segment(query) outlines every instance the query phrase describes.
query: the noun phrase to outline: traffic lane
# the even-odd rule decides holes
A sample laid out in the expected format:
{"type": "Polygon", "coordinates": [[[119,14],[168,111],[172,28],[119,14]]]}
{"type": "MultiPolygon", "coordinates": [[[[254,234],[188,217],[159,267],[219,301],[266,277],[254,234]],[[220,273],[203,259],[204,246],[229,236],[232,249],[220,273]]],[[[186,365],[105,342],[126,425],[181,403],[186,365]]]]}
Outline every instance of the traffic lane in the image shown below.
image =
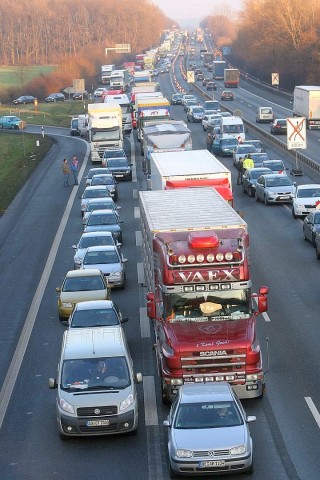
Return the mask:
{"type": "Polygon", "coordinates": [[[304,397],[311,395],[319,409],[320,404],[318,390],[314,380],[317,373],[317,362],[314,352],[319,341],[315,312],[318,304],[316,289],[310,289],[310,285],[316,285],[319,269],[312,246],[302,239],[302,221],[293,219],[290,208],[280,205],[267,207],[240,193],[240,187],[234,186],[235,207],[243,213],[250,230],[251,269],[255,292],[262,285],[266,284],[270,288],[268,312],[271,322],[266,324],[262,317],[258,317],[258,331],[266,366],[266,336],[271,340],[269,346],[271,367],[267,377],[267,393],[285,444],[298,472],[308,472],[311,479],[315,472],[313,464],[310,460],[315,453],[316,446],[315,439],[318,433],[318,427],[307,406],[304,397]],[[301,432],[301,424],[308,426],[301,432]]]}
{"type": "Polygon", "coordinates": [[[0,310],[6,314],[0,317],[0,326],[2,330],[0,356],[0,385],[2,386],[23,325],[46,262],[47,257],[71,191],[63,187],[63,177],[61,164],[64,156],[69,158],[76,153],[81,162],[85,153],[84,142],[67,142],[62,138],[56,138],[56,142],[48,154],[39,165],[37,169],[14,199],[5,213],[0,219],[0,266],[2,273],[0,280],[0,287],[2,294],[0,298],[0,310]]]}
{"type": "MultiPolygon", "coordinates": [[[[112,478],[130,478],[127,468],[135,476],[146,478],[147,466],[142,459],[138,465],[135,459],[140,458],[146,450],[145,437],[141,431],[143,427],[143,413],[142,386],[138,386],[140,411],[139,440],[128,437],[115,437],[87,439],[77,439],[66,442],[67,446],[60,441],[55,420],[55,405],[54,400],[56,393],[47,388],[47,379],[51,376],[55,376],[61,345],[63,328],[58,319],[57,310],[57,295],[54,288],[59,285],[67,270],[73,269],[73,250],[70,246],[79,238],[83,229],[80,212],[80,200],[74,203],[65,232],[39,313],[36,326],[29,345],[21,373],[21,378],[30,380],[27,384],[19,379],[1,434],[11,439],[7,443],[1,463],[4,467],[3,471],[8,472],[8,478],[19,479],[19,473],[15,478],[12,465],[24,465],[28,458],[37,460],[23,478],[41,478],[41,471],[52,471],[52,478],[57,475],[64,476],[67,471],[71,479],[75,464],[80,466],[81,473],[77,472],[77,478],[88,478],[94,467],[97,478],[104,475],[106,463],[112,478]],[[35,425],[28,422],[16,434],[20,436],[17,442],[13,426],[17,417],[12,413],[18,409],[23,412],[32,412],[37,421],[35,425]],[[26,446],[30,440],[30,430],[34,440],[32,445],[26,446]],[[126,462],[120,461],[129,453],[130,459],[126,462]],[[59,458],[59,465],[53,464],[53,458],[59,458]],[[43,443],[50,446],[50,456],[47,451],[43,443]],[[45,442],[46,437],[49,441],[45,442]]],[[[131,267],[132,273],[128,272],[129,291],[117,292],[112,291],[112,295],[124,314],[131,313],[131,319],[125,327],[136,371],[140,370],[139,360],[141,356],[138,329],[139,308],[136,292],[135,266],[133,261],[131,267]]],[[[133,210],[132,193],[123,191],[133,184],[128,182],[120,185],[119,203],[123,205],[124,219],[129,223],[126,245],[130,253],[130,249],[135,249],[134,233],[136,228],[133,224],[133,210]]],[[[84,186],[82,181],[80,189],[84,186]]],[[[51,478],[49,474],[45,478],[51,478]]]]}

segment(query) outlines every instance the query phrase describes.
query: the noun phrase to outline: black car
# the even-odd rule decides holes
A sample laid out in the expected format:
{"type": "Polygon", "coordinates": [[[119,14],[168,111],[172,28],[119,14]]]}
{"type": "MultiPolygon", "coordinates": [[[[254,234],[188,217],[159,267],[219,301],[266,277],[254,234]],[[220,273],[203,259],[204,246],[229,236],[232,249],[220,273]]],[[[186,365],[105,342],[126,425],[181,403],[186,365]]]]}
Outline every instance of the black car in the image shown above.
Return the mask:
{"type": "Polygon", "coordinates": [[[202,85],[205,86],[206,86],[209,81],[210,83],[210,78],[208,77],[204,77],[202,81],[202,85]]]}
{"type": "Polygon", "coordinates": [[[202,81],[204,78],[204,74],[203,73],[199,73],[197,76],[197,81],[202,81]]]}
{"type": "Polygon", "coordinates": [[[33,102],[37,99],[35,97],[28,95],[23,95],[25,96],[21,96],[14,100],[13,99],[13,104],[22,104],[35,103],[33,102]]]}
{"type": "Polygon", "coordinates": [[[287,132],[287,126],[286,119],[275,119],[272,124],[271,127],[271,132],[273,135],[280,134],[286,134],[287,132]]]}
{"type": "Polygon", "coordinates": [[[72,98],[75,100],[80,100],[87,99],[88,97],[88,92],[86,91],[82,92],[80,92],[74,93],[72,98]]]}
{"type": "Polygon", "coordinates": [[[258,178],[262,175],[268,174],[272,174],[273,173],[271,169],[267,168],[263,168],[257,167],[258,168],[253,168],[245,171],[242,178],[242,189],[243,193],[249,193],[247,194],[251,196],[255,196],[256,183],[258,178]]]}
{"type": "Polygon", "coordinates": [[[46,96],[45,101],[47,103],[52,102],[65,101],[65,97],[64,94],[60,93],[52,93],[54,94],[50,94],[47,98],[46,96]]]}
{"type": "Polygon", "coordinates": [[[184,95],[180,93],[176,93],[172,95],[171,100],[171,105],[181,105],[182,101],[182,96],[184,95]]]}
{"type": "Polygon", "coordinates": [[[129,163],[127,157],[118,157],[114,158],[107,158],[106,161],[106,166],[107,168],[117,180],[121,180],[130,181],[132,180],[132,163],[129,163]]]}

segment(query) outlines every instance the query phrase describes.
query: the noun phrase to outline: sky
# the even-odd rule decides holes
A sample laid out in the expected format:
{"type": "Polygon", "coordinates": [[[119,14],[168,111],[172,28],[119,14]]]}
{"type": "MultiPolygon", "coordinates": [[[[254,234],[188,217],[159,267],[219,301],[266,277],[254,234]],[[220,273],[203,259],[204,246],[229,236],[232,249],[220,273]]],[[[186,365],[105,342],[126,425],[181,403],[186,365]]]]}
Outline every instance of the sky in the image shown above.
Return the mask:
{"type": "Polygon", "coordinates": [[[180,26],[186,28],[189,26],[198,26],[200,21],[207,16],[212,14],[218,10],[221,12],[227,7],[230,11],[234,11],[236,9],[241,9],[242,0],[167,0],[150,0],[150,2],[158,6],[164,13],[168,17],[178,22],[180,26]]]}

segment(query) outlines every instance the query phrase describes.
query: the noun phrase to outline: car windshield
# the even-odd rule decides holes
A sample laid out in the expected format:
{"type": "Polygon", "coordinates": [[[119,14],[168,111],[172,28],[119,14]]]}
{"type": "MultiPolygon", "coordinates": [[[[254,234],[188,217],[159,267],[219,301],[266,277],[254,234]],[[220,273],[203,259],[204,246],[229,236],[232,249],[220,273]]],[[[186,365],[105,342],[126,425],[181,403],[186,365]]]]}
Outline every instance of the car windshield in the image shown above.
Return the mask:
{"type": "Polygon", "coordinates": [[[98,190],[85,190],[83,196],[84,199],[95,198],[99,198],[108,196],[108,190],[106,189],[100,189],[102,190],[96,189],[98,190]]]}
{"type": "Polygon", "coordinates": [[[275,187],[292,186],[292,184],[289,178],[286,178],[286,175],[281,176],[280,174],[279,177],[272,177],[270,178],[266,177],[266,183],[265,181],[266,187],[275,187]]]}
{"type": "Polygon", "coordinates": [[[320,187],[318,188],[308,188],[298,189],[297,192],[297,198],[305,198],[320,197],[320,187]]]}
{"type": "Polygon", "coordinates": [[[227,146],[231,146],[236,147],[238,145],[238,141],[232,138],[228,139],[226,139],[222,140],[221,145],[223,147],[227,146]]]}
{"type": "Polygon", "coordinates": [[[203,113],[204,111],[204,109],[200,107],[198,108],[194,108],[192,109],[192,113],[203,113]]]}
{"type": "Polygon", "coordinates": [[[114,180],[113,176],[101,175],[94,175],[92,178],[91,186],[98,185],[110,185],[114,184],[114,180]]]}
{"type": "Polygon", "coordinates": [[[108,167],[112,168],[123,167],[127,167],[128,165],[128,163],[126,159],[124,158],[116,158],[112,159],[108,159],[107,164],[108,162],[108,167]]]}
{"type": "Polygon", "coordinates": [[[119,319],[114,309],[112,308],[104,308],[98,309],[94,308],[96,309],[75,310],[72,316],[70,326],[73,328],[87,328],[105,326],[112,326],[119,325],[119,319]]]}
{"type": "Polygon", "coordinates": [[[320,224],[320,211],[318,214],[317,212],[314,216],[314,224],[320,224]]]}
{"type": "Polygon", "coordinates": [[[206,293],[201,294],[198,292],[186,292],[179,294],[170,294],[165,296],[164,310],[165,309],[164,315],[171,323],[190,322],[208,322],[224,320],[234,320],[242,318],[248,318],[251,314],[251,298],[249,289],[239,289],[235,290],[229,290],[212,292],[210,295],[206,293]]]}
{"type": "Polygon", "coordinates": [[[91,246],[106,245],[112,245],[114,244],[113,237],[110,235],[106,236],[98,236],[86,237],[82,237],[79,243],[78,248],[83,249],[85,249],[91,246]]]}
{"type": "MultiPolygon", "coordinates": [[[[220,108],[219,102],[218,101],[214,101],[210,102],[211,101],[206,101],[205,104],[205,108],[208,109],[215,109],[215,110],[220,108]]],[[[212,83],[213,85],[213,82],[212,83]]]]}
{"type": "Polygon", "coordinates": [[[110,390],[127,388],[130,384],[130,378],[127,363],[125,357],[99,357],[97,358],[92,358],[65,360],[62,365],[61,382],[61,388],[64,390],[87,390],[106,389],[110,390]]]}
{"type": "Polygon", "coordinates": [[[243,420],[234,401],[229,401],[225,402],[188,403],[180,404],[174,422],[174,428],[179,429],[205,429],[212,428],[233,427],[243,425],[243,420]]]}
{"type": "Polygon", "coordinates": [[[120,259],[118,254],[115,250],[113,251],[87,251],[82,264],[86,265],[105,264],[109,264],[120,263],[120,259]]]}
{"type": "Polygon", "coordinates": [[[281,162],[264,162],[264,166],[272,170],[276,171],[280,170],[284,170],[285,169],[283,163],[281,162]]]}
{"type": "Polygon", "coordinates": [[[118,223],[118,221],[116,217],[113,213],[109,213],[107,214],[99,214],[97,215],[91,214],[88,220],[88,226],[99,225],[112,225],[116,223],[118,223]]]}
{"type": "Polygon", "coordinates": [[[252,145],[247,145],[243,146],[241,145],[237,147],[237,154],[242,154],[251,153],[254,148],[252,145]]]}
{"type": "Polygon", "coordinates": [[[89,276],[73,277],[66,277],[62,290],[64,292],[71,292],[88,291],[101,290],[105,290],[105,285],[101,277],[97,275],[87,275],[89,276]]]}
{"type": "MultiPolygon", "coordinates": [[[[266,170],[258,170],[252,169],[248,171],[249,175],[251,179],[257,179],[262,175],[268,173],[266,170]]],[[[268,172],[271,173],[271,171],[268,172]]]]}
{"type": "Polygon", "coordinates": [[[286,126],[286,120],[277,120],[276,123],[277,124],[282,126],[286,126]]]}
{"type": "Polygon", "coordinates": [[[223,132],[227,134],[234,133],[242,133],[244,130],[244,128],[242,124],[231,124],[229,125],[223,125],[223,132]]]}
{"type": "Polygon", "coordinates": [[[252,153],[251,151],[251,158],[255,161],[259,161],[261,162],[266,160],[270,160],[270,156],[269,158],[268,154],[260,153],[252,153]]]}
{"type": "Polygon", "coordinates": [[[109,158],[122,157],[126,156],[125,151],[121,149],[116,149],[118,150],[105,150],[103,156],[103,158],[109,158]]]}

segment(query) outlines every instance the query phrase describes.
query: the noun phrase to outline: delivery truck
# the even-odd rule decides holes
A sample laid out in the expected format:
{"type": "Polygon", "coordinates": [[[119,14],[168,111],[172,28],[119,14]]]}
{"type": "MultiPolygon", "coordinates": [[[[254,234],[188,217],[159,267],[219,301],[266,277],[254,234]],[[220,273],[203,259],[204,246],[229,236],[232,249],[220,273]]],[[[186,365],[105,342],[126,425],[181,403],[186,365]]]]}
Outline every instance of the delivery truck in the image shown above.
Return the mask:
{"type": "Polygon", "coordinates": [[[294,88],[293,105],[293,116],[298,116],[306,118],[306,125],[308,129],[320,129],[320,86],[297,86],[294,88]]]}

